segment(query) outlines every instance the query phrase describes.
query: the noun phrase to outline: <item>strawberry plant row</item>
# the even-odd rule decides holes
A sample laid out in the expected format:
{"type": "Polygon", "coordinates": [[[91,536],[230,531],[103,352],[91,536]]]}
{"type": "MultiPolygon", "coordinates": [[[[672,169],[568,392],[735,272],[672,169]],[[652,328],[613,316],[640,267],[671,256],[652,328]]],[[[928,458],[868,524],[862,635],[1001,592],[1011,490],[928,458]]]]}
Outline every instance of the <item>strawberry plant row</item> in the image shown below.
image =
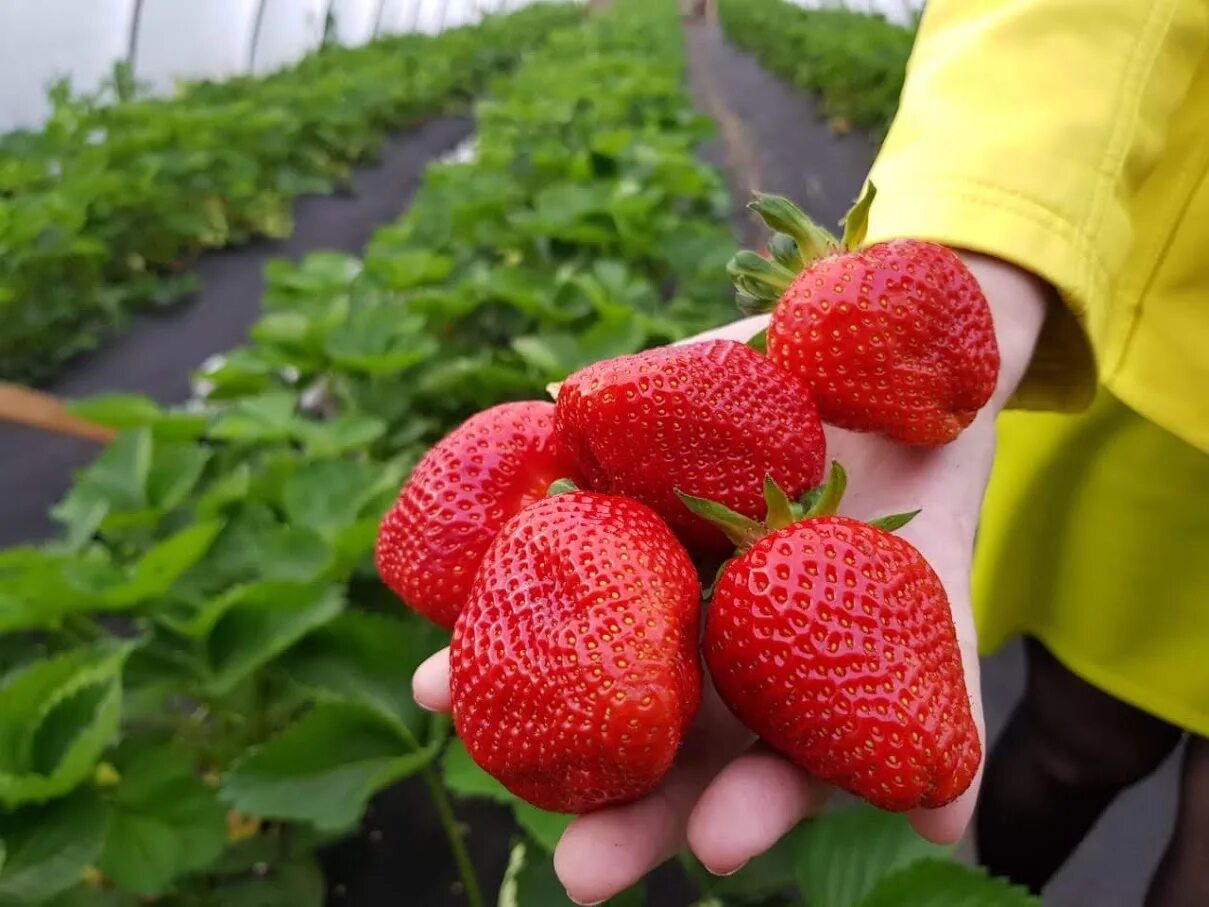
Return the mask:
{"type": "Polygon", "coordinates": [[[720,20],[728,40],[752,52],[766,67],[798,87],[818,93],[824,113],[838,129],[854,126],[883,135],[895,113],[914,36],[913,30],[894,25],[883,18],[844,9],[806,9],[782,0],[719,0],[720,20]]]}
{"type": "MultiPolygon", "coordinates": [[[[81,413],[122,430],[54,511],[64,530],[55,543],[0,552],[0,837],[7,857],[0,871],[0,903],[134,904],[149,896],[169,904],[322,903],[322,884],[313,853],[319,843],[354,830],[372,793],[401,778],[424,773],[442,804],[448,795],[438,775],[456,776],[456,754],[446,759],[448,724],[411,703],[408,676],[419,660],[443,642],[443,634],[401,609],[375,578],[371,554],[377,523],[408,469],[435,438],[482,405],[541,394],[546,383],[598,358],[672,340],[728,316],[725,264],[734,244],[724,225],[727,199],[719,177],[693,157],[709,126],[692,112],[684,93],[674,11],[643,14],[631,3],[622,14],[552,33],[540,19],[544,48],[496,84],[477,110],[478,144],[473,161],[432,165],[409,213],[377,233],[361,258],[325,253],[270,266],[264,313],[247,343],[198,375],[199,400],[167,412],[144,398],[114,395],[82,403],[81,413]]],[[[531,811],[521,818],[546,844],[560,818],[531,811]]]]}
{"type": "Polygon", "coordinates": [[[0,136],[0,379],[28,382],[46,381],[71,356],[95,346],[104,335],[118,328],[133,308],[170,304],[195,287],[188,265],[201,251],[246,241],[253,236],[281,237],[291,233],[291,200],[301,193],[327,193],[347,183],[352,166],[373,156],[389,133],[423,116],[464,102],[481,88],[490,74],[512,64],[551,28],[573,21],[580,12],[571,4],[537,4],[509,17],[490,17],[478,26],[455,29],[436,37],[409,34],[352,50],[328,45],[291,68],[266,78],[238,78],[225,83],[184,86],[177,97],[165,100],[143,99],[123,68],[95,95],[74,96],[65,82],[51,89],[55,109],[44,130],[0,136]]]}

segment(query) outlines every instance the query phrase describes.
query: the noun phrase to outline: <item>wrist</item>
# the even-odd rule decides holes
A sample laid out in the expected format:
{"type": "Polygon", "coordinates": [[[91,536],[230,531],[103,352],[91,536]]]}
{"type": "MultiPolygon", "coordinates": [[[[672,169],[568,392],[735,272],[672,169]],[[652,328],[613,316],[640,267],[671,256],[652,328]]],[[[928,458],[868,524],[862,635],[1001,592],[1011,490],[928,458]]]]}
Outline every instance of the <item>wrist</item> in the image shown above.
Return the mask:
{"type": "Polygon", "coordinates": [[[1000,370],[996,390],[986,407],[996,414],[1003,409],[1025,375],[1033,354],[1053,291],[1043,280],[1023,269],[1002,260],[983,255],[958,250],[959,255],[978,281],[990,306],[1000,355],[1000,370]]]}

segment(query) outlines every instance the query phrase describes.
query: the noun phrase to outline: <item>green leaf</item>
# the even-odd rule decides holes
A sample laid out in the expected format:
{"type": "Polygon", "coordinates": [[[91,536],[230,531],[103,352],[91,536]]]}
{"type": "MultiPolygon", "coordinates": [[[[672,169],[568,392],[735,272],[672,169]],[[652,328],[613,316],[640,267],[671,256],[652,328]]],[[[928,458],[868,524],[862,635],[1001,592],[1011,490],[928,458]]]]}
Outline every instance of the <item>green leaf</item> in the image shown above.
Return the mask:
{"type": "Polygon", "coordinates": [[[150,430],[143,428],[121,434],[105,448],[94,463],[78,475],[76,483],[65,499],[52,509],[52,515],[69,527],[69,545],[75,549],[90,537],[110,510],[139,510],[147,505],[146,486],[152,463],[153,444],[150,430]]]}
{"type": "Polygon", "coordinates": [[[76,885],[86,868],[94,863],[101,850],[107,824],[107,814],[100,800],[89,791],[80,790],[65,798],[38,806],[29,806],[10,813],[0,813],[0,831],[5,857],[0,872],[0,905],[21,904],[40,902],[76,885]]]}
{"type": "Polygon", "coordinates": [[[85,778],[118,728],[122,702],[121,669],[133,646],[129,643],[107,643],[31,663],[8,677],[0,690],[0,801],[10,808],[28,802],[40,802],[64,793],[85,778]]]}
{"type": "Polygon", "coordinates": [[[157,441],[147,479],[147,503],[160,511],[170,510],[180,505],[194,489],[212,455],[211,449],[190,443],[168,443],[157,441]]]}
{"type": "Polygon", "coordinates": [[[857,907],[1041,907],[1042,901],[1021,888],[1013,886],[1001,879],[988,877],[983,871],[952,862],[926,858],[883,879],[857,907]]]}
{"type": "Polygon", "coordinates": [[[442,762],[442,775],[445,785],[457,796],[486,798],[496,802],[511,805],[517,822],[546,850],[552,852],[573,817],[541,810],[519,799],[472,761],[462,742],[456,738],[449,741],[442,762]]]}
{"type": "Polygon", "coordinates": [[[383,495],[396,493],[399,482],[399,470],[364,461],[342,460],[306,462],[286,480],[282,493],[282,503],[288,520],[328,535],[355,521],[371,501],[383,495]]]}
{"type": "Polygon", "coordinates": [[[325,880],[317,861],[309,855],[281,863],[266,861],[255,873],[218,881],[214,884],[213,901],[207,902],[206,907],[324,907],[325,880]]]}
{"type": "MultiPolygon", "coordinates": [[[[796,880],[795,859],[800,846],[801,833],[808,827],[804,823],[780,839],[773,847],[751,860],[739,871],[729,876],[710,880],[710,894],[719,898],[736,899],[741,903],[766,901],[794,889],[796,880]]],[[[814,902],[810,899],[809,904],[813,907],[814,902]]]]}
{"type": "Polygon", "coordinates": [[[191,525],[153,547],[137,561],[128,580],[107,590],[105,596],[106,604],[116,608],[129,607],[146,600],[164,595],[184,573],[192,567],[205,553],[222,528],[222,522],[210,521],[191,525]]]}
{"type": "Polygon", "coordinates": [[[300,435],[304,443],[307,455],[316,458],[329,457],[364,448],[384,435],[388,426],[381,419],[356,412],[346,412],[327,422],[312,422],[302,423],[300,435]]]}
{"type": "Polygon", "coordinates": [[[20,547],[0,551],[0,632],[36,627],[55,627],[66,614],[102,608],[106,588],[123,580],[121,571],[100,554],[76,555],[63,555],[29,547],[20,547]]]}
{"type": "Polygon", "coordinates": [[[204,413],[175,412],[166,411],[148,397],[136,394],[112,393],[95,396],[70,403],[67,408],[76,415],[94,422],[121,430],[149,427],[156,439],[171,439],[184,440],[198,438],[204,433],[209,420],[204,413]]]}
{"type": "Polygon", "coordinates": [[[423,768],[436,756],[437,741],[419,751],[374,710],[344,702],[322,701],[299,722],[237,762],[223,780],[222,797],[236,809],[254,816],[311,823],[322,829],[345,829],[359,819],[370,797],[380,789],[423,768]]]}
{"type": "MultiPolygon", "coordinates": [[[[567,896],[565,890],[555,874],[551,853],[534,848],[526,842],[520,841],[513,845],[507,869],[501,887],[497,907],[573,907],[573,903],[567,896]]],[[[641,882],[606,901],[607,907],[641,907],[646,903],[645,884],[641,882]]]]}
{"type": "Polygon", "coordinates": [[[519,825],[543,848],[548,852],[553,852],[567,827],[575,817],[571,815],[554,813],[542,810],[526,802],[517,799],[513,805],[513,813],[519,825]]]}
{"type": "Polygon", "coordinates": [[[946,849],[925,841],[912,828],[904,816],[864,807],[832,811],[818,819],[809,821],[800,835],[797,864],[798,885],[813,907],[857,907],[881,879],[921,859],[944,856],[946,849]]]}
{"type": "Polygon", "coordinates": [[[378,375],[385,375],[403,371],[431,357],[440,348],[436,339],[423,333],[424,320],[401,313],[389,307],[384,306],[360,311],[328,335],[325,345],[325,352],[337,365],[346,370],[378,375]]]}
{"type": "Polygon", "coordinates": [[[242,587],[208,603],[189,628],[194,634],[202,636],[210,675],[207,686],[216,695],[227,693],[256,670],[280,654],[312,630],[335,617],[344,607],[343,590],[337,587],[273,580],[242,587]]]}
{"type": "Polygon", "coordinates": [[[518,841],[512,848],[507,869],[501,887],[497,907],[564,907],[572,904],[554,872],[552,860],[523,841],[518,841]]]}
{"type": "Polygon", "coordinates": [[[136,428],[151,424],[161,417],[163,411],[159,405],[146,396],[135,394],[109,393],[70,403],[66,406],[73,414],[97,423],[120,429],[136,428]]]}
{"type": "Polygon", "coordinates": [[[500,803],[512,803],[516,798],[499,782],[473,762],[461,741],[455,738],[450,740],[442,759],[442,776],[444,783],[454,794],[464,797],[480,797],[490,799],[500,803]]]}
{"type": "Polygon", "coordinates": [[[282,657],[282,666],[296,682],[321,695],[345,700],[372,708],[404,730],[416,741],[421,740],[430,715],[415,703],[407,680],[419,663],[448,640],[448,634],[410,612],[397,619],[360,611],[347,611],[303,639],[282,657]]]}
{"type": "Polygon", "coordinates": [[[232,407],[221,414],[210,429],[209,435],[212,439],[249,443],[287,440],[292,435],[301,421],[295,416],[298,400],[297,394],[286,391],[270,391],[265,393],[240,399],[232,407]]]}
{"type": "Polygon", "coordinates": [[[218,801],[214,791],[203,784],[187,758],[164,747],[136,750],[130,759],[117,761],[121,779],[109,800],[109,826],[98,867],[121,888],[144,896],[163,893],[178,876],[208,867],[226,847],[226,810],[218,801]]]}

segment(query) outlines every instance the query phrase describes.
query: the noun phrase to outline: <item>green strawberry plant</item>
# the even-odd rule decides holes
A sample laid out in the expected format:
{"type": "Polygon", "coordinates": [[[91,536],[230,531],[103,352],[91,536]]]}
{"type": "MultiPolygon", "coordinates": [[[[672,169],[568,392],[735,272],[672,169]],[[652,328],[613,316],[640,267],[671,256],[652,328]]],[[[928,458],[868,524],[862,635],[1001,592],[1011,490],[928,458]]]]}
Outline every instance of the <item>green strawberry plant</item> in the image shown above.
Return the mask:
{"type": "MultiPolygon", "coordinates": [[[[694,156],[710,125],[693,113],[683,82],[683,52],[673,3],[619,0],[615,13],[554,29],[554,12],[534,13],[525,28],[546,31],[516,71],[497,77],[477,111],[477,149],[470,162],[432,164],[409,212],[377,233],[361,258],[324,252],[268,267],[264,312],[246,344],[211,363],[196,376],[197,400],[168,410],[141,396],[117,394],[80,402],[78,413],[121,430],[53,511],[64,530],[54,542],[0,551],[0,906],[319,907],[325,895],[316,849],[355,830],[371,796],[402,778],[423,777],[440,816],[471,907],[485,904],[452,812],[450,795],[485,797],[510,806],[517,820],[516,846],[497,903],[530,907],[567,903],[552,872],[551,852],[568,820],[520,803],[472,764],[442,718],[415,706],[408,681],[416,664],[446,641],[445,634],[402,607],[375,576],[371,555],[377,523],[408,470],[430,444],[469,413],[499,401],[541,396],[545,384],[590,361],[681,338],[731,316],[725,264],[734,251],[722,178],[694,156]]],[[[717,880],[685,857],[704,904],[796,903],[799,885],[811,904],[827,907],[969,903],[1013,907],[1033,901],[956,864],[911,837],[901,819],[856,811],[808,823],[736,876],[717,880]]],[[[499,44],[467,31],[445,50],[482,39],[474,58],[498,58],[499,44]]],[[[642,904],[641,885],[611,903],[642,904]]]]}
{"type": "Polygon", "coordinates": [[[817,93],[821,97],[823,113],[837,125],[842,122],[883,135],[896,111],[915,31],[888,22],[882,17],[840,8],[806,9],[783,0],[719,0],[720,20],[728,40],[752,52],[762,64],[797,87],[817,93]]]}
{"type": "Polygon", "coordinates": [[[52,89],[53,113],[43,130],[0,136],[0,347],[0,379],[30,382],[46,380],[68,357],[90,348],[123,323],[131,309],[173,303],[196,286],[188,265],[204,250],[245,242],[255,236],[281,237],[291,233],[291,202],[301,193],[328,193],[348,183],[353,166],[373,157],[391,132],[442,109],[456,109],[481,89],[491,74],[511,66],[550,29],[574,21],[580,13],[569,4],[537,4],[508,17],[490,17],[478,26],[453,29],[438,36],[405,35],[351,50],[328,44],[293,67],[271,76],[185,86],[173,99],[142,99],[124,66],[98,93],[74,96],[65,82],[52,89]]]}

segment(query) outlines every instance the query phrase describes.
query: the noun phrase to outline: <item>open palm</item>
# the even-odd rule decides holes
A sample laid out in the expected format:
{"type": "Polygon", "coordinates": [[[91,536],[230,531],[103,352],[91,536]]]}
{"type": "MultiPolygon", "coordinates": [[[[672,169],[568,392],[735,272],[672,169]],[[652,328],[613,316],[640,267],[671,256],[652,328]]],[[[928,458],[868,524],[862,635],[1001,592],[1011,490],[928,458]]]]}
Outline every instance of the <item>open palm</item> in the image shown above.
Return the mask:
{"type": "MultiPolygon", "coordinates": [[[[799,821],[824,807],[829,788],[759,743],[727,710],[707,683],[700,711],[672,770],[655,791],[637,802],[580,816],[566,830],[555,853],[555,868],[570,897],[582,905],[604,901],[632,884],[687,843],[699,859],[713,872],[727,875],[770,847],[799,821]]],[[[938,449],[909,448],[876,436],[833,429],[827,430],[828,456],[846,466],[849,482],[841,512],[862,519],[920,508],[921,513],[899,532],[920,550],[939,574],[950,599],[975,720],[985,741],[975,633],[970,604],[969,580],[975,529],[994,453],[994,416],[1018,379],[1040,326],[1043,296],[1030,281],[996,263],[977,258],[972,264],[996,309],[996,299],[1019,302],[1006,319],[995,313],[1005,367],[996,399],[955,442],[938,449]]],[[[909,817],[920,834],[939,843],[959,839],[970,821],[982,772],[955,802],[936,810],[918,810],[909,817]]],[[[442,650],[418,668],[413,683],[416,700],[429,709],[449,710],[449,650],[442,650]]],[[[698,337],[748,340],[761,326],[758,319],[747,319],[698,337]]]]}

